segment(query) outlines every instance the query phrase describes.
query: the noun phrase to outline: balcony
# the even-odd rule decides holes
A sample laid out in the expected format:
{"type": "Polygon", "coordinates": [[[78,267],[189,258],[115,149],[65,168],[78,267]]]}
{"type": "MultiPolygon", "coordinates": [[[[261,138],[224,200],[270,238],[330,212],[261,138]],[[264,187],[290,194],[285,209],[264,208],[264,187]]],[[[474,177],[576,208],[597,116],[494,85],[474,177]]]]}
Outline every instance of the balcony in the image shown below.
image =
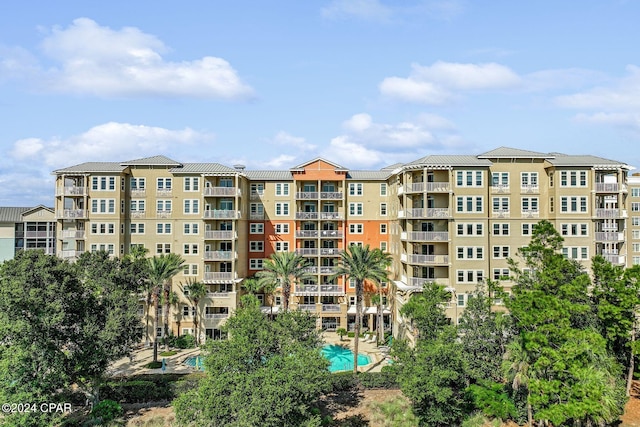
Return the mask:
{"type": "Polygon", "coordinates": [[[423,182],[420,182],[416,183],[406,184],[404,188],[405,192],[410,193],[420,192],[424,192],[425,187],[423,182]]]}
{"type": "Polygon", "coordinates": [[[240,216],[240,211],[232,210],[205,210],[204,215],[204,219],[239,219],[241,215],[240,216]]]}
{"type": "Polygon", "coordinates": [[[138,188],[136,189],[131,189],[130,192],[131,197],[145,197],[146,195],[146,191],[147,190],[138,188]]]}
{"type": "Polygon", "coordinates": [[[595,186],[595,191],[598,193],[615,193],[619,192],[622,187],[620,184],[616,183],[596,183],[595,186]]]}
{"type": "Polygon", "coordinates": [[[167,218],[171,218],[172,212],[171,210],[159,210],[157,211],[156,212],[156,217],[159,218],[165,219],[167,218]]]}
{"type": "Polygon", "coordinates": [[[295,198],[299,200],[316,200],[320,197],[318,192],[296,192],[295,194],[295,198]]]}
{"type": "Polygon", "coordinates": [[[311,312],[315,312],[317,311],[316,304],[299,304],[298,307],[299,310],[304,311],[311,312]]]}
{"type": "Polygon", "coordinates": [[[325,285],[320,285],[320,293],[324,295],[343,295],[344,293],[343,289],[341,285],[337,285],[327,284],[325,285]]]}
{"type": "Polygon", "coordinates": [[[602,254],[603,257],[608,261],[613,264],[618,265],[625,264],[625,257],[624,255],[610,254],[602,254]]]}
{"type": "Polygon", "coordinates": [[[296,212],[295,215],[295,219],[298,220],[316,220],[320,217],[318,212],[296,212]]]}
{"type": "Polygon", "coordinates": [[[295,235],[296,238],[317,238],[319,234],[319,230],[296,230],[295,235]]]}
{"type": "Polygon", "coordinates": [[[318,290],[318,285],[299,285],[295,287],[294,293],[296,294],[305,295],[313,295],[317,294],[318,290]]]}
{"type": "Polygon", "coordinates": [[[431,232],[405,232],[401,233],[401,240],[406,240],[420,242],[426,242],[449,241],[448,232],[443,231],[439,232],[433,231],[431,232]]]}
{"type": "Polygon", "coordinates": [[[338,248],[320,248],[320,255],[325,256],[339,256],[342,250],[338,248]]]}
{"type": "Polygon", "coordinates": [[[65,209],[61,212],[57,212],[57,213],[56,217],[60,219],[86,219],[87,217],[86,213],[88,213],[83,209],[65,209]]]}
{"type": "Polygon", "coordinates": [[[508,194],[510,191],[510,186],[507,184],[496,184],[491,186],[491,193],[494,194],[508,194]]]}
{"type": "Polygon", "coordinates": [[[539,187],[538,185],[528,184],[530,185],[521,185],[521,193],[526,194],[536,194],[540,192],[539,187]]]}
{"type": "Polygon", "coordinates": [[[609,219],[627,218],[627,210],[614,209],[598,208],[596,211],[596,218],[609,219]]]}
{"type": "Polygon", "coordinates": [[[625,240],[624,237],[624,233],[616,232],[596,232],[595,235],[595,240],[599,242],[621,242],[625,240]]]}
{"type": "Polygon", "coordinates": [[[24,237],[27,238],[51,238],[55,237],[53,231],[28,231],[24,232],[24,237]]]}
{"type": "Polygon", "coordinates": [[[423,265],[447,265],[449,262],[449,255],[418,255],[420,254],[405,255],[401,255],[401,260],[410,264],[423,265]]]}
{"type": "Polygon", "coordinates": [[[172,189],[168,188],[170,189],[157,189],[156,192],[156,196],[163,197],[171,196],[172,194],[172,189]]]}
{"type": "Polygon", "coordinates": [[[523,218],[539,218],[539,210],[536,210],[531,209],[527,210],[522,210],[522,212],[521,213],[523,218]]]}
{"type": "Polygon", "coordinates": [[[261,198],[264,194],[264,190],[254,190],[250,192],[250,200],[257,200],[261,198]]]}
{"type": "Polygon", "coordinates": [[[342,192],[321,192],[320,195],[320,199],[323,200],[340,200],[344,197],[342,192]]]}
{"type": "Polygon", "coordinates": [[[64,259],[68,259],[75,258],[79,257],[85,251],[79,250],[62,250],[60,253],[60,257],[64,259]]]}
{"type": "Polygon", "coordinates": [[[203,191],[203,195],[207,197],[210,196],[240,196],[241,192],[240,188],[232,187],[205,187],[203,191]]]}
{"type": "Polygon", "coordinates": [[[56,188],[56,196],[83,196],[87,195],[87,190],[85,187],[73,186],[66,186],[59,188],[61,187],[56,188]]]}
{"type": "Polygon", "coordinates": [[[320,233],[321,238],[342,238],[343,236],[343,232],[338,230],[322,230],[320,233]]]}
{"type": "Polygon", "coordinates": [[[207,296],[213,298],[228,298],[232,295],[231,294],[230,292],[211,292],[207,291],[207,296]]]}
{"type": "Polygon", "coordinates": [[[250,220],[263,220],[265,219],[265,215],[264,212],[250,212],[249,217],[250,220]]]}
{"type": "Polygon", "coordinates": [[[335,212],[321,212],[320,215],[320,219],[323,220],[338,220],[343,219],[343,215],[341,213],[335,212]]]}
{"type": "Polygon", "coordinates": [[[85,237],[85,231],[83,230],[64,230],[59,233],[59,238],[64,239],[84,239],[85,237]]]}
{"type": "Polygon", "coordinates": [[[492,210],[492,217],[495,218],[509,218],[510,216],[510,210],[508,209],[496,209],[492,210]]]}
{"type": "Polygon", "coordinates": [[[401,218],[448,218],[451,216],[449,208],[415,208],[411,209],[399,211],[398,216],[401,218]]]}
{"type": "Polygon", "coordinates": [[[231,281],[235,279],[235,273],[231,272],[204,272],[204,281],[209,282],[227,282],[231,281]]]}
{"type": "Polygon", "coordinates": [[[229,313],[205,313],[204,317],[206,318],[204,319],[225,319],[229,317],[229,313]]]}
{"type": "Polygon", "coordinates": [[[342,311],[341,310],[341,308],[340,304],[322,304],[321,307],[321,311],[324,312],[329,312],[334,313],[342,311]]]}
{"type": "Polygon", "coordinates": [[[317,256],[318,254],[318,248],[297,248],[295,251],[296,254],[304,256],[317,256]]]}
{"type": "Polygon", "coordinates": [[[408,277],[410,278],[403,277],[403,279],[407,279],[405,281],[409,286],[413,286],[423,288],[421,287],[425,284],[423,283],[434,282],[440,285],[447,287],[449,286],[449,278],[434,278],[412,277],[408,277]]]}
{"type": "Polygon", "coordinates": [[[136,219],[145,218],[146,216],[146,211],[142,210],[135,210],[137,211],[132,211],[130,212],[130,216],[132,219],[136,219]]]}
{"type": "Polygon", "coordinates": [[[208,240],[232,240],[236,238],[236,232],[232,231],[207,230],[206,232],[205,230],[205,239],[208,240]]]}
{"type": "Polygon", "coordinates": [[[234,255],[234,251],[208,251],[204,252],[204,260],[207,261],[227,261],[233,259],[234,255]]]}
{"type": "Polygon", "coordinates": [[[306,273],[317,274],[329,275],[334,274],[337,270],[337,268],[333,266],[312,266],[310,267],[303,268],[306,273]]]}

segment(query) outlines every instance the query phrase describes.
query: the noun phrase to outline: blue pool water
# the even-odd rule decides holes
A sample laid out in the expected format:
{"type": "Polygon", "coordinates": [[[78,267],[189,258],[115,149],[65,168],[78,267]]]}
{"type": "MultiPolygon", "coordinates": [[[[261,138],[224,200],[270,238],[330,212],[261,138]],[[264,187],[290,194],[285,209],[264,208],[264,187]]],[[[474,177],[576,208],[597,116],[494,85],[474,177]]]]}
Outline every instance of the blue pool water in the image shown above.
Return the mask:
{"type": "MultiPolygon", "coordinates": [[[[353,370],[354,366],[354,355],[352,350],[338,345],[325,345],[322,349],[322,355],[330,361],[329,371],[332,372],[347,370],[353,370]]],[[[358,355],[357,366],[364,366],[372,362],[368,355],[360,354],[358,355]]]]}
{"type": "MultiPolygon", "coordinates": [[[[353,370],[353,360],[354,356],[352,350],[338,345],[325,345],[322,349],[322,355],[330,362],[329,371],[333,372],[349,370],[353,370]]],[[[185,359],[184,363],[189,366],[202,370],[204,370],[203,359],[201,356],[192,356],[185,359]]],[[[368,355],[360,354],[358,356],[358,366],[364,366],[370,364],[371,360],[368,355]]]]}

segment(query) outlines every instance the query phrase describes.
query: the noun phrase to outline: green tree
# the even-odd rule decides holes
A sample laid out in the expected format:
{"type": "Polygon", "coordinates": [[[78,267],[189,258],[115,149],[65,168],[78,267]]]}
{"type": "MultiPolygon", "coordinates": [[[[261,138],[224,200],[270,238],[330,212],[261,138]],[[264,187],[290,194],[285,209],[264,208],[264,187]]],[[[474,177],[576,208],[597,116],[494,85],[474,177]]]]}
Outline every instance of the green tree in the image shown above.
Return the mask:
{"type": "Polygon", "coordinates": [[[158,339],[157,335],[158,325],[158,312],[162,293],[165,297],[164,301],[166,301],[163,317],[165,324],[162,331],[162,338],[164,338],[168,329],[168,306],[169,294],[171,290],[171,279],[181,271],[184,260],[176,254],[171,253],[148,258],[148,266],[149,281],[152,285],[152,299],[155,311],[153,328],[154,336],[153,361],[158,362],[158,339]]]}
{"type": "Polygon", "coordinates": [[[283,311],[288,310],[292,284],[296,284],[307,278],[312,278],[313,276],[306,268],[309,261],[302,256],[292,252],[275,252],[263,264],[263,270],[255,275],[263,286],[275,285],[281,288],[283,300],[283,311]]]}
{"type": "Polygon", "coordinates": [[[328,361],[322,357],[318,350],[321,340],[315,326],[315,319],[307,313],[296,311],[282,312],[274,321],[270,321],[261,313],[258,300],[252,294],[242,297],[242,304],[228,320],[224,327],[229,336],[227,340],[209,340],[204,347],[206,356],[204,362],[206,377],[200,381],[198,388],[184,393],[173,402],[178,423],[186,425],[263,426],[308,426],[314,420],[309,407],[329,388],[328,361]]]}
{"type": "Polygon", "coordinates": [[[416,414],[421,419],[421,425],[430,426],[444,426],[457,425],[464,415],[465,401],[465,390],[467,386],[465,358],[462,353],[462,346],[458,341],[455,327],[446,318],[444,310],[445,305],[450,299],[450,294],[434,283],[425,283],[422,294],[414,294],[401,310],[401,314],[412,319],[418,330],[418,338],[414,348],[409,347],[405,341],[395,340],[391,351],[397,361],[391,367],[396,373],[403,394],[411,400],[416,414]]]}
{"type": "MultiPolygon", "coordinates": [[[[0,335],[2,339],[0,346],[0,399],[4,402],[61,402],[65,399],[61,393],[75,384],[95,398],[99,397],[95,392],[110,362],[129,354],[134,343],[142,338],[142,324],[137,314],[136,280],[129,280],[129,272],[118,259],[110,259],[106,253],[84,254],[75,265],[37,251],[25,251],[0,266],[0,335]]],[[[4,425],[25,425],[42,426],[58,424],[60,420],[53,414],[35,413],[9,415],[3,419],[4,425]]]]}
{"type": "Polygon", "coordinates": [[[205,284],[199,281],[190,281],[185,285],[183,287],[183,292],[192,303],[194,308],[194,319],[193,321],[194,325],[195,339],[196,345],[200,345],[200,340],[199,323],[200,315],[198,311],[199,306],[199,302],[206,296],[207,292],[207,288],[205,284]]]}
{"type": "Polygon", "coordinates": [[[245,279],[242,283],[243,288],[253,295],[255,295],[259,293],[263,293],[265,297],[269,296],[269,303],[270,311],[269,318],[273,320],[273,295],[278,287],[277,283],[269,279],[263,279],[261,280],[254,276],[245,279]]]}
{"type": "Polygon", "coordinates": [[[152,302],[152,295],[154,284],[147,280],[149,273],[149,264],[146,258],[149,250],[143,246],[133,246],[130,252],[123,257],[123,261],[131,272],[136,278],[138,290],[145,298],[144,310],[145,326],[144,332],[146,347],[150,347],[149,323],[150,317],[149,312],[152,302]]]}
{"type": "MultiPolygon", "coordinates": [[[[368,245],[350,245],[345,250],[340,253],[340,262],[335,272],[330,279],[332,280],[340,276],[344,276],[345,283],[352,278],[355,281],[356,301],[355,336],[354,345],[354,360],[357,360],[359,349],[359,338],[361,331],[362,308],[365,281],[379,283],[387,281],[388,275],[387,267],[391,264],[391,259],[390,255],[376,248],[372,250],[368,245]]],[[[354,363],[354,373],[357,373],[357,363],[354,363]]]]}

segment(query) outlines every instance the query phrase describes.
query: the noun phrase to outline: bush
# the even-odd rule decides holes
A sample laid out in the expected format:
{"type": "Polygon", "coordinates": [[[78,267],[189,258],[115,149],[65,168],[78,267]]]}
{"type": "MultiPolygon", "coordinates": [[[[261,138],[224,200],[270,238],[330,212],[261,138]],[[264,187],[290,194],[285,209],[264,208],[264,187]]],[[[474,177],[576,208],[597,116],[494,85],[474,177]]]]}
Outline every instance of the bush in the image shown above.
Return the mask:
{"type": "Polygon", "coordinates": [[[352,338],[356,337],[355,336],[355,332],[348,332],[347,335],[347,337],[352,338]]]}
{"type": "Polygon", "coordinates": [[[330,376],[330,382],[331,388],[334,392],[341,391],[346,391],[357,387],[359,383],[356,376],[351,372],[338,372],[340,373],[335,373],[330,376]]]}
{"type": "Polygon", "coordinates": [[[502,384],[490,382],[485,382],[478,384],[473,384],[466,389],[467,397],[474,405],[478,409],[486,416],[492,418],[497,418],[502,420],[511,419],[517,416],[517,410],[515,404],[509,397],[502,384]]]}
{"type": "Polygon", "coordinates": [[[158,369],[162,367],[162,363],[161,361],[157,361],[153,362],[153,361],[143,366],[146,368],[149,369],[158,369]]]}
{"type": "Polygon", "coordinates": [[[165,351],[160,353],[159,355],[163,357],[173,356],[174,355],[178,353],[177,351],[173,350],[169,351],[165,351]]]}
{"type": "Polygon", "coordinates": [[[119,417],[123,415],[123,410],[120,404],[114,401],[106,399],[108,400],[103,400],[94,406],[91,412],[92,417],[98,419],[103,423],[108,423],[119,417]]]}
{"type": "Polygon", "coordinates": [[[195,348],[196,347],[195,338],[193,335],[187,334],[176,338],[173,345],[175,347],[181,349],[195,348]]]}
{"type": "Polygon", "coordinates": [[[399,388],[395,372],[388,370],[383,370],[379,372],[363,372],[358,374],[357,379],[362,386],[363,387],[369,389],[388,389],[399,388]]]}
{"type": "Polygon", "coordinates": [[[111,382],[101,387],[100,394],[106,398],[123,403],[140,403],[152,401],[156,401],[169,400],[175,398],[175,376],[172,381],[153,381],[153,378],[141,380],[137,379],[121,382],[111,382]]]}

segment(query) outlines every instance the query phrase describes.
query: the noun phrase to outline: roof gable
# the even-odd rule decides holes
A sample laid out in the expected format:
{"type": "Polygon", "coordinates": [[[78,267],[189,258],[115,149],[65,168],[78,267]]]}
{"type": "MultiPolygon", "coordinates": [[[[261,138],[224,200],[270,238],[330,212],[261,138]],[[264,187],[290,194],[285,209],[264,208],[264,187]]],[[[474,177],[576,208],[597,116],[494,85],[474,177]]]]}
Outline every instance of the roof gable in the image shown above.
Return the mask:
{"type": "Polygon", "coordinates": [[[147,158],[136,159],[120,163],[121,165],[126,166],[167,166],[178,167],[182,166],[182,164],[167,157],[162,155],[155,155],[157,156],[145,157],[147,158]]]}
{"type": "Polygon", "coordinates": [[[555,157],[551,154],[543,153],[519,149],[507,147],[503,146],[476,156],[480,159],[495,158],[531,158],[550,159],[555,157]]]}

